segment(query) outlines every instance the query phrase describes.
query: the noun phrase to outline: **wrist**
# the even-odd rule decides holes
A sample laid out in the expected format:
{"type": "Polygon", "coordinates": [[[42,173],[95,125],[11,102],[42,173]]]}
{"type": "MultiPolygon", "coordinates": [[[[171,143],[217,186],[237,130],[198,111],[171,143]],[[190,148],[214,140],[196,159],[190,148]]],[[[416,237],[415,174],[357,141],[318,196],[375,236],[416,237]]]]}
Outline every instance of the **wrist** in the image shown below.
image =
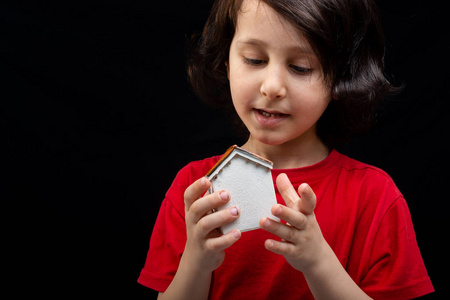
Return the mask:
{"type": "Polygon", "coordinates": [[[323,252],[319,255],[320,259],[314,263],[311,264],[303,273],[310,289],[315,299],[370,299],[353,280],[346,271],[329,245],[327,243],[327,249],[323,249],[323,252]]]}
{"type": "Polygon", "coordinates": [[[314,260],[309,264],[303,268],[302,272],[305,277],[315,278],[324,276],[325,274],[330,275],[330,272],[337,268],[342,268],[341,264],[333,251],[325,240],[323,245],[317,253],[314,260]]]}
{"type": "Polygon", "coordinates": [[[200,276],[204,277],[212,274],[213,269],[208,262],[206,255],[202,255],[195,250],[191,251],[186,247],[182,255],[178,269],[183,269],[187,270],[187,273],[192,274],[189,276],[200,276]]]}
{"type": "Polygon", "coordinates": [[[161,299],[207,299],[208,297],[212,276],[212,272],[201,268],[195,261],[191,259],[189,252],[185,251],[182,256],[175,276],[168,288],[162,295],[160,293],[161,299]]]}

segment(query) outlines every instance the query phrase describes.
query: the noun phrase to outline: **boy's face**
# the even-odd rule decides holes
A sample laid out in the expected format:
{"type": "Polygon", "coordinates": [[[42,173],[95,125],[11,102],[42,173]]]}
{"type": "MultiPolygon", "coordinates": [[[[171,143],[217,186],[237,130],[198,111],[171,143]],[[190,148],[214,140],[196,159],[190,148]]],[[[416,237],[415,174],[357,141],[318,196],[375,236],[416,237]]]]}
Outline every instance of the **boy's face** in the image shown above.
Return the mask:
{"type": "Polygon", "coordinates": [[[289,23],[277,15],[271,8],[261,1],[255,0],[245,0],[239,13],[236,31],[230,47],[228,66],[228,75],[233,103],[238,114],[250,132],[250,138],[266,144],[277,145],[295,141],[304,141],[311,138],[317,141],[316,123],[326,108],[331,98],[331,90],[325,82],[320,63],[306,39],[289,23]]]}

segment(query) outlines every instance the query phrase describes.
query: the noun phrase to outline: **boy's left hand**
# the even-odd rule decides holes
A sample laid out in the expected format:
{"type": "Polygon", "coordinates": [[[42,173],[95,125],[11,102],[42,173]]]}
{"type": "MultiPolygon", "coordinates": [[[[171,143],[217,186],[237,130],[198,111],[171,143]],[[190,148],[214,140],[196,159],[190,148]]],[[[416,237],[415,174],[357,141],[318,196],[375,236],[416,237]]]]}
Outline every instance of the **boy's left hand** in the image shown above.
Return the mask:
{"type": "Polygon", "coordinates": [[[291,266],[304,273],[319,265],[322,259],[328,257],[330,248],[325,240],[315,217],[314,211],[316,204],[316,197],[313,191],[308,184],[304,183],[299,186],[297,193],[288,178],[286,174],[280,174],[276,181],[278,190],[288,206],[277,204],[272,207],[272,214],[277,217],[287,222],[287,224],[274,221],[266,217],[260,220],[260,225],[263,229],[276,235],[283,240],[277,241],[269,239],[265,242],[266,249],[278,254],[283,255],[291,266]]]}

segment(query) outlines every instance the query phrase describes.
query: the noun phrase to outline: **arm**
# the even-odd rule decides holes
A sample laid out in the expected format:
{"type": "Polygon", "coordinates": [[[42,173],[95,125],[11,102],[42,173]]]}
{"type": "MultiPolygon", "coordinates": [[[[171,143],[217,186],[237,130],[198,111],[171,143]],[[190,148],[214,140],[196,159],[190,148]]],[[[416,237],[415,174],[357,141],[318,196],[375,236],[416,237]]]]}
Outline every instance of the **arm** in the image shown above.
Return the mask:
{"type": "Polygon", "coordinates": [[[183,254],[178,270],[171,284],[164,293],[159,293],[158,299],[206,299],[207,300],[211,281],[211,276],[212,272],[205,271],[195,266],[192,267],[185,255],[183,254]]]}
{"type": "Polygon", "coordinates": [[[276,205],[272,208],[272,214],[284,220],[289,224],[284,224],[265,218],[261,219],[260,224],[262,228],[280,237],[282,241],[267,240],[264,245],[268,250],[284,256],[291,266],[303,273],[310,289],[316,299],[370,299],[357,285],[351,278],[342,266],[329,245],[324,239],[314,214],[316,199],[314,192],[307,184],[300,185],[297,193],[285,174],[280,174],[277,179],[277,187],[288,206],[276,205]]]}
{"type": "Polygon", "coordinates": [[[201,197],[207,191],[211,184],[208,179],[203,177],[195,182],[187,188],[184,195],[185,203],[185,209],[186,229],[187,239],[184,251],[176,274],[173,280],[165,292],[159,294],[158,299],[207,299],[210,287],[212,272],[221,265],[224,260],[225,255],[224,250],[232,245],[240,238],[241,234],[237,229],[221,236],[216,229],[237,219],[239,214],[235,207],[228,210],[223,210],[212,214],[208,213],[213,209],[223,205],[230,200],[229,192],[222,191],[201,197]]]}

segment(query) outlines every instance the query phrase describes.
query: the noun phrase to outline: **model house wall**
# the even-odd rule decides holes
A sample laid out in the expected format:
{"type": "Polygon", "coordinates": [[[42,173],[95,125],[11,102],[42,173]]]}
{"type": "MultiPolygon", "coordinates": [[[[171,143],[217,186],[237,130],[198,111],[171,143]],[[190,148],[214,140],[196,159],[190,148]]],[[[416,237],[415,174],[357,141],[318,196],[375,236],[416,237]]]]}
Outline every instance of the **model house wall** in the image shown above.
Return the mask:
{"type": "Polygon", "coordinates": [[[210,171],[207,175],[212,184],[210,189],[210,193],[222,190],[227,190],[230,194],[231,198],[229,202],[216,210],[227,209],[234,206],[240,210],[240,217],[235,221],[222,227],[223,235],[234,229],[238,229],[243,232],[260,228],[259,221],[262,217],[268,217],[275,220],[279,219],[271,215],[271,207],[277,203],[271,171],[272,167],[272,162],[236,146],[232,146],[225,154],[222,158],[210,171]]]}

